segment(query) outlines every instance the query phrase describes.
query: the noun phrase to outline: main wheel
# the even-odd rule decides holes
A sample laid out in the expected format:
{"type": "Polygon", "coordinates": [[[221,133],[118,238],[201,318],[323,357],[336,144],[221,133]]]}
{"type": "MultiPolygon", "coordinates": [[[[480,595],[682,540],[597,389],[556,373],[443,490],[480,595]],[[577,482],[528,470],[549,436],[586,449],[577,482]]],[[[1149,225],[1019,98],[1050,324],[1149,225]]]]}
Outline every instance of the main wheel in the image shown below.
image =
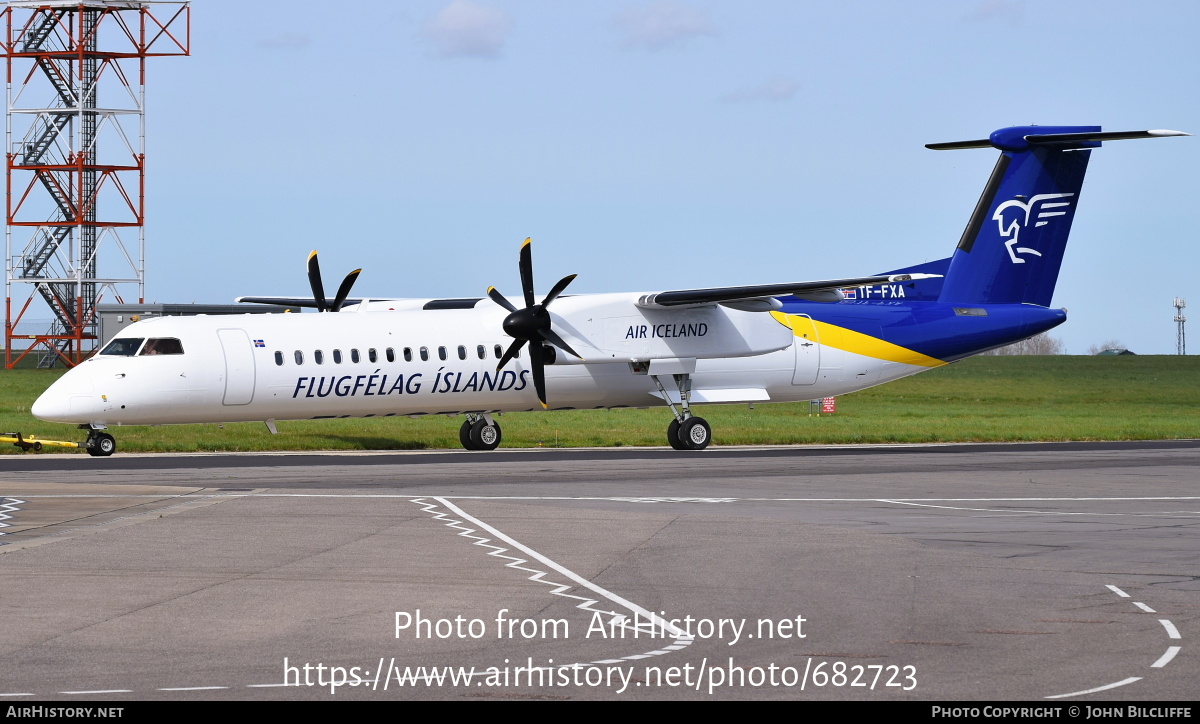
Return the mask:
{"type": "Polygon", "coordinates": [[[465,420],[460,428],[459,437],[461,445],[467,450],[477,450],[471,439],[472,421],[469,419],[465,420]]]}
{"type": "Polygon", "coordinates": [[[668,427],[667,436],[668,441],[671,447],[676,450],[684,450],[688,449],[679,436],[680,424],[677,419],[673,419],[668,427]]]}
{"type": "Polygon", "coordinates": [[[703,418],[693,417],[686,420],[680,425],[679,436],[681,443],[691,450],[701,450],[706,448],[711,441],[711,428],[703,418]]]}
{"type": "Polygon", "coordinates": [[[116,451],[116,443],[114,437],[106,433],[98,433],[93,436],[90,444],[87,448],[88,453],[93,456],[98,456],[105,457],[110,456],[116,451]]]}
{"type": "Polygon", "coordinates": [[[475,450],[494,450],[499,446],[502,436],[500,427],[497,422],[489,424],[486,419],[481,418],[472,425],[470,432],[470,438],[475,450]]]}

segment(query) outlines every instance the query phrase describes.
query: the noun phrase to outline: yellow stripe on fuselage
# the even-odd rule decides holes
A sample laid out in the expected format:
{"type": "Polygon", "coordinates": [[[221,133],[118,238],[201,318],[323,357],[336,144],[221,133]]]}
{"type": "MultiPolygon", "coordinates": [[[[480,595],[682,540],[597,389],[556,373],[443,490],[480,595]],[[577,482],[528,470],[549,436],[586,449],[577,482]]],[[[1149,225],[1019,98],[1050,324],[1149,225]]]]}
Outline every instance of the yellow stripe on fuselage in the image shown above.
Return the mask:
{"type": "Polygon", "coordinates": [[[775,310],[772,315],[776,320],[793,331],[798,336],[803,336],[803,330],[810,325],[816,329],[819,344],[858,354],[887,361],[917,366],[932,367],[942,366],[948,363],[875,337],[846,328],[797,315],[790,315],[775,310]]]}

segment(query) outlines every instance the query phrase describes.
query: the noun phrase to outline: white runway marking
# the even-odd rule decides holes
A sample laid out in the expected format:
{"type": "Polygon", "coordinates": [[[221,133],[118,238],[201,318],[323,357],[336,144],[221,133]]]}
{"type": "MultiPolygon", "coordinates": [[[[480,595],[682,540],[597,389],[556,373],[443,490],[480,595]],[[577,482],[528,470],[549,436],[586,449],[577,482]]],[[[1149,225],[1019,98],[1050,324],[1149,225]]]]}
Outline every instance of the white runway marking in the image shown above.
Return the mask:
{"type": "MultiPolygon", "coordinates": [[[[15,513],[21,510],[19,506],[25,504],[26,501],[10,497],[8,498],[0,498],[0,529],[11,527],[11,524],[4,522],[14,517],[9,513],[15,513]]],[[[0,530],[0,536],[5,535],[6,531],[0,530]]]]}
{"type": "MultiPolygon", "coordinates": [[[[1044,697],[1048,699],[1064,698],[1099,692],[1119,687],[1141,680],[1141,677],[1131,677],[1124,680],[1092,689],[1064,694],[1055,695],[1044,697]]],[[[1172,661],[1181,648],[1180,646],[1170,646],[1162,656],[1149,667],[1152,668],[1162,668],[1172,661]]],[[[1170,639],[1180,639],[1181,637],[1178,631],[1171,621],[1166,619],[1159,619],[1159,623],[1164,627],[1170,639]]],[[[1109,584],[1105,586],[1120,597],[1127,598],[1131,596],[1115,585],[1109,584]]],[[[1133,604],[1145,612],[1154,613],[1155,611],[1145,604],[1134,601],[1133,604]]]]}
{"type": "Polygon", "coordinates": [[[1070,697],[1100,692],[1112,689],[1139,681],[1143,677],[1131,677],[1120,681],[1086,690],[1044,697],[1048,699],[1054,699],[1070,697]]]}
{"type": "Polygon", "coordinates": [[[1152,664],[1150,668],[1162,668],[1174,658],[1177,653],[1181,650],[1181,646],[1170,646],[1159,660],[1152,664]]]}
{"type": "MultiPolygon", "coordinates": [[[[652,626],[671,636],[674,640],[672,646],[640,654],[613,659],[589,662],[585,665],[618,663],[623,660],[634,660],[665,654],[684,648],[693,642],[694,638],[667,620],[588,580],[462,510],[444,498],[434,497],[434,501],[457,516],[525,554],[570,580],[627,610],[634,615],[635,622],[639,619],[651,622],[652,626]]],[[[487,555],[510,559],[506,566],[533,574],[528,579],[554,587],[552,594],[575,599],[581,601],[577,608],[594,612],[598,611],[613,617],[613,621],[624,627],[628,618],[625,614],[593,608],[597,600],[566,593],[572,586],[556,583],[545,578],[547,571],[526,567],[527,560],[504,554],[507,549],[488,543],[489,539],[474,534],[475,530],[465,527],[458,521],[450,521],[447,526],[461,530],[460,536],[477,539],[472,544],[494,549],[487,555]]],[[[432,513],[437,506],[416,498],[413,502],[422,506],[423,510],[432,513]]],[[[441,513],[434,513],[434,519],[448,520],[447,516],[441,513]]],[[[575,664],[557,666],[554,668],[568,668],[575,664]]]]}
{"type": "Polygon", "coordinates": [[[159,688],[158,691],[193,691],[216,690],[225,690],[229,688],[225,686],[199,686],[197,687],[177,687],[159,688]]]}

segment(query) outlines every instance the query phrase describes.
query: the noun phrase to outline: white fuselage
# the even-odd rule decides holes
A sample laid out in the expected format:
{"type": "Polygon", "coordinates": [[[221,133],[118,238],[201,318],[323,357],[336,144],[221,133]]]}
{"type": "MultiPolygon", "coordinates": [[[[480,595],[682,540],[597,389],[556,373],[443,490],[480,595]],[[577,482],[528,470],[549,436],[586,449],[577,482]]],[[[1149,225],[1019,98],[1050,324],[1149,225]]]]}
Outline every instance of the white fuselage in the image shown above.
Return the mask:
{"type": "MultiPolygon", "coordinates": [[[[499,355],[513,342],[500,328],[506,312],[486,299],[469,308],[425,310],[426,300],[400,300],[362,304],[362,309],[324,314],[269,314],[154,318],[125,327],[119,338],[140,341],[123,355],[100,354],[67,373],[34,403],[33,415],[45,420],[103,426],[500,412],[542,409],[532,383],[527,349],[498,372],[499,355]],[[155,340],[179,340],[169,353],[150,353],[155,340]]],[[[582,362],[560,351],[546,370],[549,409],[580,409],[663,406],[662,394],[652,375],[658,375],[671,401],[680,400],[671,372],[691,372],[692,403],[718,403],[808,400],[853,391],[928,369],[870,358],[803,340],[769,313],[736,311],[719,305],[669,310],[639,307],[637,294],[563,296],[554,304],[554,327],[583,358],[582,362]]]]}

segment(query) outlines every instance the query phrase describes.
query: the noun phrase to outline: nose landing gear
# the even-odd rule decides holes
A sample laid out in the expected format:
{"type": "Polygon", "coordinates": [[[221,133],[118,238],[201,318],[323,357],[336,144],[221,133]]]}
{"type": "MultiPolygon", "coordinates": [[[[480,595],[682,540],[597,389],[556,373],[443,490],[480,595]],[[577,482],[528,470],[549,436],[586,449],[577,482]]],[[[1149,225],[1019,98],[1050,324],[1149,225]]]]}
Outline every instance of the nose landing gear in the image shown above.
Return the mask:
{"type": "Polygon", "coordinates": [[[91,456],[104,457],[111,456],[116,450],[116,443],[114,437],[100,429],[89,429],[88,437],[83,446],[91,456]]]}

